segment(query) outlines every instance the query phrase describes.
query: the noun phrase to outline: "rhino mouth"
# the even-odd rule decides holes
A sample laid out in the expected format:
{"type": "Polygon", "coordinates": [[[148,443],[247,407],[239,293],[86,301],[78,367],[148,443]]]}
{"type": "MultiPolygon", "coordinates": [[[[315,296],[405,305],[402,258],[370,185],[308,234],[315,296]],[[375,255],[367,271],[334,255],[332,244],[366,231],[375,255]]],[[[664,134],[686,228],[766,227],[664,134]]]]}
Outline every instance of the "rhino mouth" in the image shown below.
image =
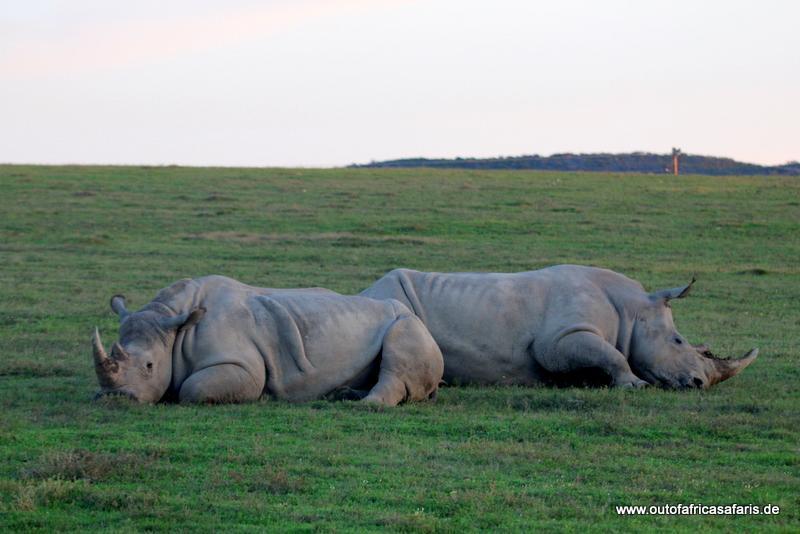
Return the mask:
{"type": "Polygon", "coordinates": [[[99,391],[95,394],[94,399],[96,401],[106,397],[121,397],[126,398],[130,400],[138,402],[138,398],[134,394],[129,391],[120,388],[116,388],[112,390],[103,390],[99,391]]]}
{"type": "Polygon", "coordinates": [[[704,389],[704,383],[702,379],[698,378],[689,380],[689,379],[682,381],[670,378],[653,378],[647,377],[646,380],[657,387],[667,390],[677,390],[700,389],[704,389]]]}
{"type": "Polygon", "coordinates": [[[671,390],[702,389],[704,387],[704,383],[702,379],[692,377],[692,378],[681,379],[673,377],[666,376],[646,370],[638,370],[634,372],[641,378],[647,382],[652,386],[658,387],[662,389],[671,390]]]}
{"type": "Polygon", "coordinates": [[[679,389],[680,387],[676,381],[671,379],[655,375],[649,372],[644,372],[641,377],[647,382],[654,386],[664,389],[679,389]]]}

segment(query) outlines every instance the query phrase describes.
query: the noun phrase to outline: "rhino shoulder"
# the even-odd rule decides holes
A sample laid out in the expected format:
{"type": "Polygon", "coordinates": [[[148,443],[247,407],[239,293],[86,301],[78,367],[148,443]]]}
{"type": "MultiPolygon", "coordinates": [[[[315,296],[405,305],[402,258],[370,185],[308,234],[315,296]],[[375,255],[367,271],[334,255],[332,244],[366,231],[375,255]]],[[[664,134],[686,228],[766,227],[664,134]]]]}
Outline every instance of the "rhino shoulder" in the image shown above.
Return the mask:
{"type": "Polygon", "coordinates": [[[196,291],[198,285],[196,281],[190,278],[185,278],[175,282],[169,286],[160,290],[152,301],[163,304],[168,305],[178,298],[179,298],[190,292],[196,291]]]}
{"type": "Polygon", "coordinates": [[[229,287],[233,286],[238,287],[246,287],[246,284],[232,278],[222,275],[213,274],[200,277],[193,280],[197,285],[205,288],[214,287],[229,287]]]}
{"type": "Polygon", "coordinates": [[[421,272],[413,269],[407,268],[396,268],[391,270],[384,275],[385,277],[400,276],[406,274],[422,273],[421,272]]]}
{"type": "Polygon", "coordinates": [[[400,301],[394,298],[390,298],[384,301],[391,306],[396,317],[401,317],[414,315],[413,311],[407,306],[400,301]]]}

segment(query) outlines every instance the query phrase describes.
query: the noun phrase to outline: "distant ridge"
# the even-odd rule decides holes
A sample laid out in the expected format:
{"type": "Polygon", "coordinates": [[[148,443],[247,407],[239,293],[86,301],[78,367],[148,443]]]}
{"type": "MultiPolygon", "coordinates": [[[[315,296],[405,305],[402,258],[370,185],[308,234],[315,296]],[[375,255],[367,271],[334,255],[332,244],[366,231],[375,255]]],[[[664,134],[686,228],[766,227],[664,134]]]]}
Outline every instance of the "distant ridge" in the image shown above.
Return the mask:
{"type": "MultiPolygon", "coordinates": [[[[464,158],[442,159],[413,158],[382,161],[351,165],[351,167],[384,168],[410,168],[419,167],[442,168],[526,170],[577,171],[651,173],[660,174],[671,172],[672,159],[670,155],[639,152],[616,154],[607,153],[585,154],[575,154],[567,153],[548,156],[530,155],[490,158],[464,158]]],[[[729,158],[685,154],[680,157],[680,174],[729,175],[800,175],[800,162],[796,161],[776,166],[768,166],[739,162],[729,158]]]]}

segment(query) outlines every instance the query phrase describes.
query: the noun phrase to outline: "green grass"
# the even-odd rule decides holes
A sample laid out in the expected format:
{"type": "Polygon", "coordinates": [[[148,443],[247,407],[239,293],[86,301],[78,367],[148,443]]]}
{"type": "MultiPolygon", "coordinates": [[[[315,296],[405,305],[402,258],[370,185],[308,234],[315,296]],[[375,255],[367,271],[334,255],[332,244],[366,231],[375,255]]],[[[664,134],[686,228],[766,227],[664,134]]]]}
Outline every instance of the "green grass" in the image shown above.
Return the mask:
{"type": "Polygon", "coordinates": [[[668,176],[407,170],[294,170],[189,168],[0,166],[0,529],[71,530],[97,528],[120,530],[320,530],[346,532],[386,529],[412,531],[642,529],[797,530],[800,526],[800,401],[800,181],[795,178],[668,176]],[[605,266],[640,280],[647,288],[672,287],[699,277],[692,297],[673,305],[678,328],[693,342],[706,341],[717,353],[739,355],[752,346],[761,347],[760,359],[739,376],[706,392],[632,391],[531,388],[444,388],[437,402],[378,409],[352,402],[315,402],[299,405],[268,401],[232,406],[133,405],[121,400],[90,402],[96,387],[88,343],[95,324],[110,344],[118,327],[107,302],[112,293],[125,293],[132,308],[148,302],[160,288],[182,277],[219,273],[264,287],[324,286],[347,294],[361,290],[389,269],[520,271],[566,262],[605,266]],[[614,504],[779,504],[779,516],[617,517],[614,504]]]}

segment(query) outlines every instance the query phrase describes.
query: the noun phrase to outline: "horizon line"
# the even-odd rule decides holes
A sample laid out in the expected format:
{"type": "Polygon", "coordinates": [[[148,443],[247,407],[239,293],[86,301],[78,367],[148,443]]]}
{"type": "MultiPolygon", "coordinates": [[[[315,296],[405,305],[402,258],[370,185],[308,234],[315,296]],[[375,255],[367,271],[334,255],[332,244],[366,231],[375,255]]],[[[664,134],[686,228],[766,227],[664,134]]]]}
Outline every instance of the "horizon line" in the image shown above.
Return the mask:
{"type": "MultiPolygon", "coordinates": [[[[287,165],[275,164],[229,164],[160,162],[156,163],[148,162],[43,162],[17,161],[0,161],[0,166],[47,166],[54,167],[58,166],[111,167],[175,167],[198,168],[243,168],[266,169],[327,169],[350,168],[361,166],[367,166],[375,163],[410,160],[491,160],[533,157],[548,158],[563,155],[588,156],[593,155],[640,155],[672,156],[668,151],[663,153],[639,150],[623,152],[554,152],[547,154],[530,153],[513,155],[474,156],[435,156],[406,156],[381,159],[371,159],[365,162],[352,162],[341,164],[320,165],[308,164],[287,165]]],[[[787,160],[783,163],[765,164],[739,160],[734,157],[692,153],[682,151],[681,156],[695,156],[729,160],[742,164],[771,168],[800,163],[800,158],[787,160]]]]}

